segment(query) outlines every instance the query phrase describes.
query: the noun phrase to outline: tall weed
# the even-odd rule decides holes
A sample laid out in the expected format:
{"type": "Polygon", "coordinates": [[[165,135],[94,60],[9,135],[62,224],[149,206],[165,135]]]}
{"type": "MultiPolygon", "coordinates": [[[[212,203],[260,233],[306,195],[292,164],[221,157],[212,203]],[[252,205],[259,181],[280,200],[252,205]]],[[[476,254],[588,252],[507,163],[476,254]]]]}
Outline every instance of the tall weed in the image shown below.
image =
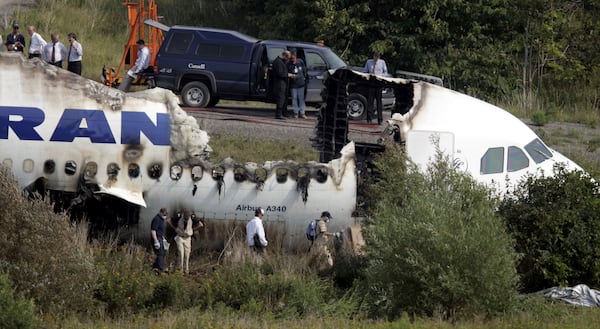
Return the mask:
{"type": "Polygon", "coordinates": [[[93,258],[87,245],[87,236],[85,228],[71,224],[67,216],[63,214],[56,214],[49,203],[39,198],[31,200],[24,197],[23,193],[16,183],[13,177],[5,167],[0,167],[0,223],[2,227],[0,231],[0,255],[2,270],[9,275],[18,291],[28,298],[33,299],[40,311],[58,314],[66,312],[85,312],[93,305],[92,292],[95,287],[96,277],[93,258]]]}

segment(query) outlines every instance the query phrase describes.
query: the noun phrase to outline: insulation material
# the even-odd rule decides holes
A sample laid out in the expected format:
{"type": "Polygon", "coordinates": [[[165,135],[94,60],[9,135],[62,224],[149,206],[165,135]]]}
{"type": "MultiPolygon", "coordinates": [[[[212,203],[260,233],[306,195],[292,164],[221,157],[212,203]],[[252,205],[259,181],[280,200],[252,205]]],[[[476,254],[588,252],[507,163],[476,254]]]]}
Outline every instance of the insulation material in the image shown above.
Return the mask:
{"type": "Polygon", "coordinates": [[[591,307],[596,306],[596,307],[600,306],[600,291],[591,288],[584,284],[580,284],[573,287],[564,287],[566,288],[555,287],[546,289],[539,292],[541,294],[545,297],[561,300],[571,304],[582,306],[591,307]]]}

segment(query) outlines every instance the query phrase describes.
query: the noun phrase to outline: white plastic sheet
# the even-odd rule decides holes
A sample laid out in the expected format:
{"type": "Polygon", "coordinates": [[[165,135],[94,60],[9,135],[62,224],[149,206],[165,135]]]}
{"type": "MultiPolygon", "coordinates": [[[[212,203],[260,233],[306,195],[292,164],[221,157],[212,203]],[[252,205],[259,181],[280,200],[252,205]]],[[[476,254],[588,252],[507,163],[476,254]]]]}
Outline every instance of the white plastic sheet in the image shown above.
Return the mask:
{"type": "Polygon", "coordinates": [[[580,284],[573,287],[564,287],[566,288],[555,287],[546,289],[539,292],[544,296],[549,298],[561,300],[571,304],[582,306],[592,307],[595,306],[600,307],[600,291],[591,288],[584,284],[580,284]]]}

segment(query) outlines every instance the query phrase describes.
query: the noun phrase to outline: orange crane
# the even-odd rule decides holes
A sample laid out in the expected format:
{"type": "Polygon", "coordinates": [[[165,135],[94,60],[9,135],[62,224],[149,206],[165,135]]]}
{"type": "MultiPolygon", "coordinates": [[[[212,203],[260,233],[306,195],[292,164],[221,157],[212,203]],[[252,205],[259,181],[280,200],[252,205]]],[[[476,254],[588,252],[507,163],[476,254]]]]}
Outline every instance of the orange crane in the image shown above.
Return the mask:
{"type": "MultiPolygon", "coordinates": [[[[143,38],[145,45],[149,48],[151,56],[150,61],[150,65],[155,67],[156,55],[163,41],[164,37],[161,29],[144,23],[145,21],[150,20],[158,23],[157,6],[155,0],[139,0],[138,2],[128,1],[122,3],[127,9],[130,34],[127,42],[118,68],[103,66],[101,82],[108,86],[117,87],[122,81],[120,75],[125,65],[130,65],[136,62],[138,51],[136,41],[143,38]]],[[[132,84],[139,85],[147,84],[146,77],[141,76],[132,82],[132,84]]]]}

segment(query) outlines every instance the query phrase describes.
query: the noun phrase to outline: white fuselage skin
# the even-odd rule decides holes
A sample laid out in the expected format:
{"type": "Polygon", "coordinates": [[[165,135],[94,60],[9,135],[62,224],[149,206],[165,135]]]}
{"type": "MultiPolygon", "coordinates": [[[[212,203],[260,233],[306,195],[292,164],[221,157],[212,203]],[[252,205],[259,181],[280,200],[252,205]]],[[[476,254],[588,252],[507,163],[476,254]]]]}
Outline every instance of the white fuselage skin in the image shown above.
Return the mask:
{"type": "MultiPolygon", "coordinates": [[[[357,182],[353,145],[347,146],[343,159],[334,160],[327,164],[294,164],[312,168],[317,165],[324,168],[328,175],[324,183],[311,178],[308,188],[308,196],[305,203],[293,175],[289,175],[284,183],[277,181],[274,169],[270,169],[261,189],[253,181],[235,182],[232,167],[225,170],[221,185],[213,177],[212,168],[191,165],[199,156],[185,151],[185,147],[195,142],[190,139],[202,135],[195,119],[186,115],[181,109],[171,109],[174,95],[168,91],[158,90],[148,91],[152,99],[164,99],[160,102],[150,101],[143,96],[133,97],[63,70],[56,69],[36,60],[28,61],[16,56],[0,54],[0,160],[4,166],[11,168],[21,186],[25,187],[42,177],[46,178],[46,188],[50,190],[77,192],[83,174],[99,186],[101,191],[141,206],[140,223],[135,229],[139,237],[148,237],[150,220],[163,206],[173,213],[184,208],[195,212],[197,217],[218,221],[249,221],[254,215],[254,207],[265,208],[265,223],[275,222],[283,226],[286,241],[303,238],[306,224],[325,210],[331,211],[336,219],[331,229],[342,229],[356,223],[352,213],[355,209],[357,182]],[[149,176],[149,168],[156,163],[162,167],[162,174],[154,179],[149,176]],[[122,142],[123,134],[137,136],[139,144],[133,146],[122,142]],[[139,166],[139,176],[132,178],[127,170],[132,163],[139,166]],[[137,123],[123,117],[143,118],[146,130],[139,130],[137,123]],[[108,173],[110,164],[116,164],[120,170],[116,177],[110,178],[108,173]],[[170,167],[179,164],[183,170],[180,176],[172,176],[170,167]],[[88,163],[94,163],[98,169],[95,175],[86,174],[88,163]],[[48,160],[54,161],[56,169],[51,172],[43,168],[48,160]],[[75,171],[64,170],[67,163],[76,165],[75,171]],[[197,168],[195,181],[192,177],[192,168],[197,168]],[[164,133],[170,140],[164,146],[164,133]],[[76,120],[67,120],[74,112],[76,120]]],[[[268,163],[273,168],[279,164],[268,163]]]]}

